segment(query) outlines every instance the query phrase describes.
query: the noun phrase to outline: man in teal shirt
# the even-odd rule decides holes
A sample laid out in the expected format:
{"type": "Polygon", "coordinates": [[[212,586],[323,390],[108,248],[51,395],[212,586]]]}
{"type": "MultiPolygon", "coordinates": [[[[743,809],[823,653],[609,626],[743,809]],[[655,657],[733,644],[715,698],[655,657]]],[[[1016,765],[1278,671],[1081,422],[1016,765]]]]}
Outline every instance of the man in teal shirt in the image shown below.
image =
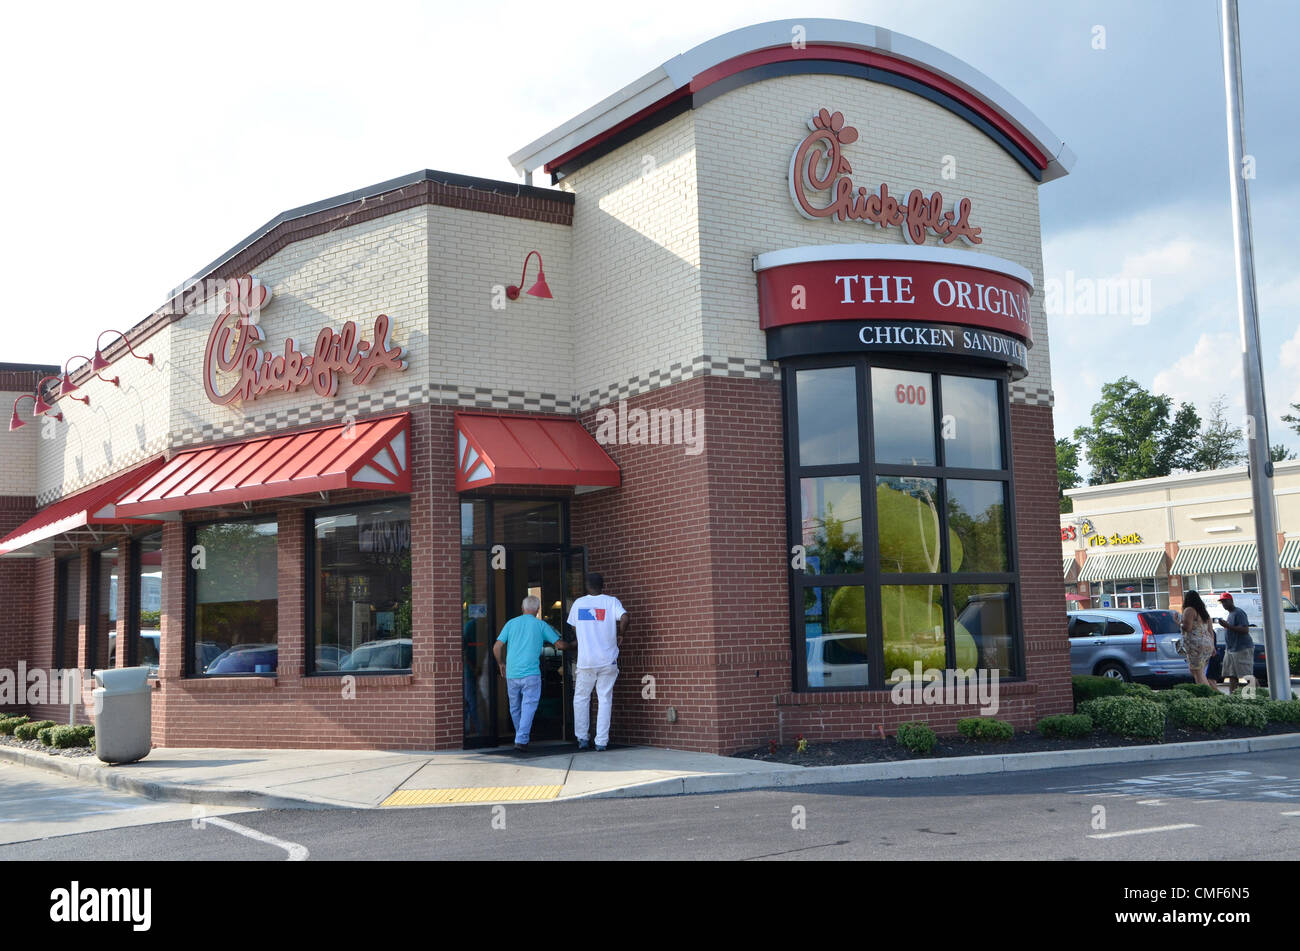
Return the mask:
{"type": "Polygon", "coordinates": [[[539,659],[545,644],[553,644],[560,650],[568,649],[568,644],[561,639],[556,631],[540,619],[540,600],[534,596],[527,596],[522,603],[522,613],[505,624],[492,649],[501,674],[505,678],[511,717],[516,729],[515,750],[525,751],[528,746],[531,728],[541,695],[541,675],[539,659]]]}

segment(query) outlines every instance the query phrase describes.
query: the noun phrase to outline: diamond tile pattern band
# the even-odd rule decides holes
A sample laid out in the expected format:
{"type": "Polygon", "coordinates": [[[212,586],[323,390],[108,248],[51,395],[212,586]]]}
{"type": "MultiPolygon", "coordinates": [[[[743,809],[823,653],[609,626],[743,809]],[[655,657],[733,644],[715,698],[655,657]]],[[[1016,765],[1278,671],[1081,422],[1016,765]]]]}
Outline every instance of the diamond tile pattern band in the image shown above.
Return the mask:
{"type": "MultiPolygon", "coordinates": [[[[679,363],[581,394],[562,396],[555,394],[441,384],[420,385],[358,395],[328,403],[317,403],[217,423],[202,423],[195,417],[192,425],[183,425],[176,431],[169,446],[150,446],[96,467],[79,471],[75,481],[37,495],[37,505],[43,505],[106,477],[157,452],[342,419],[349,415],[360,417],[426,404],[506,411],[566,414],[580,413],[704,375],[761,380],[778,380],[781,370],[776,362],[762,359],[700,355],[687,363],[679,363]]],[[[1054,400],[1051,389],[1011,384],[1011,402],[1039,406],[1053,406],[1054,400]]]]}

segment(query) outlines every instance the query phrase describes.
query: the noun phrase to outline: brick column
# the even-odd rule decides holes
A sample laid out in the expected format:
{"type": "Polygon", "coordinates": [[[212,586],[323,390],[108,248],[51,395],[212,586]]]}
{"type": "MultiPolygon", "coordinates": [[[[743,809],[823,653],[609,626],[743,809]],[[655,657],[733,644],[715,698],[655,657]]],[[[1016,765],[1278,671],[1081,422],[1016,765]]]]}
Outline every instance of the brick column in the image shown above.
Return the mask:
{"type": "Polygon", "coordinates": [[[306,579],[306,512],[301,509],[282,509],[277,512],[277,607],[278,628],[277,635],[278,654],[276,675],[282,681],[296,683],[304,676],[307,646],[306,615],[306,599],[314,585],[314,579],[306,579]]]}
{"type": "Polygon", "coordinates": [[[116,650],[115,663],[118,668],[129,666],[131,645],[129,641],[131,605],[131,587],[134,580],[131,570],[131,558],[136,546],[134,539],[123,539],[118,544],[118,583],[116,613],[116,650]]]}

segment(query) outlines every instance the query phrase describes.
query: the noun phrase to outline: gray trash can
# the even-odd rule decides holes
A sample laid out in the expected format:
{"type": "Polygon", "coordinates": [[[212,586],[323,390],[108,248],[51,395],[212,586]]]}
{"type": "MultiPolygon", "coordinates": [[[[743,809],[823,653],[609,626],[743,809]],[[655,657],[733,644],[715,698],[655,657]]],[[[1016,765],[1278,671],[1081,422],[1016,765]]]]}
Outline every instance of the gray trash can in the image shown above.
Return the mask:
{"type": "Polygon", "coordinates": [[[95,670],[94,677],[99,686],[94,689],[96,753],[101,761],[112,764],[135,762],[143,758],[151,751],[151,689],[148,684],[149,667],[134,667],[130,668],[95,670]]]}

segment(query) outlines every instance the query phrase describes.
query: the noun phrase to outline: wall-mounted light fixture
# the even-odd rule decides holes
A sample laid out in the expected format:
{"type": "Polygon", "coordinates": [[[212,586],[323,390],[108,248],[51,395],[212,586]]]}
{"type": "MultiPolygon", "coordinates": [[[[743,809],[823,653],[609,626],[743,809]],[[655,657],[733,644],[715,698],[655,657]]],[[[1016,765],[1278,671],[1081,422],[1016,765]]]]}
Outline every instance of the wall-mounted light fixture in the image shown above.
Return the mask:
{"type": "Polygon", "coordinates": [[[13,410],[9,426],[9,431],[15,431],[26,424],[19,416],[16,409],[17,403],[23,399],[32,399],[34,402],[36,397],[31,394],[22,394],[15,399],[13,406],[13,410]]]}
{"type": "Polygon", "coordinates": [[[97,339],[96,348],[92,366],[94,371],[98,372],[109,367],[112,363],[104,357],[100,346],[100,342],[105,334],[117,334],[133,357],[144,360],[151,365],[154,363],[154,357],[152,353],[142,357],[135,352],[124,334],[114,330],[104,330],[97,339]]]}
{"type": "MultiPolygon", "coordinates": [[[[80,388],[72,380],[67,367],[73,360],[81,359],[91,364],[91,359],[83,355],[74,355],[65,364],[64,371],[58,394],[61,398],[80,388]]],[[[109,379],[96,372],[93,374],[106,382],[120,387],[120,378],[116,377],[109,379]]]]}
{"type": "MultiPolygon", "coordinates": [[[[43,390],[44,384],[47,380],[59,381],[60,377],[54,375],[50,375],[42,378],[36,386],[35,395],[36,402],[34,415],[39,416],[44,414],[54,407],[45,400],[45,395],[43,390]]],[[[89,396],[69,396],[69,399],[78,400],[83,402],[89,406],[89,396]]]]}
{"type": "Polygon", "coordinates": [[[553,296],[545,280],[542,261],[539,251],[531,250],[525,258],[524,266],[519,285],[511,285],[506,288],[507,299],[514,300],[519,298],[521,289],[527,269],[528,261],[533,255],[537,255],[538,263],[538,280],[525,292],[531,296],[550,300],[553,296]]]}

